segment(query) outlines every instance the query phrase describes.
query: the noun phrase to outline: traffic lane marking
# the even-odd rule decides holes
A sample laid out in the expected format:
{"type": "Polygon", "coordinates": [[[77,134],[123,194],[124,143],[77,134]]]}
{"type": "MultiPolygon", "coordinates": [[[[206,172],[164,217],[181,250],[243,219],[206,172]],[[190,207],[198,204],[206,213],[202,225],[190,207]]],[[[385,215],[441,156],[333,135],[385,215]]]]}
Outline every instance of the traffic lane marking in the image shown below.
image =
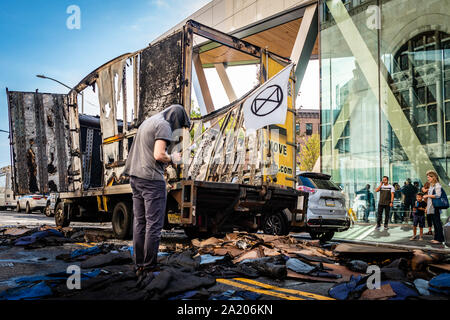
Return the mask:
{"type": "Polygon", "coordinates": [[[258,286],[262,287],[262,288],[280,291],[292,294],[299,295],[310,298],[318,300],[335,300],[335,299],[328,297],[320,295],[302,291],[291,289],[283,288],[271,285],[253,280],[244,278],[234,278],[233,280],[244,282],[258,286]]]}
{"type": "Polygon", "coordinates": [[[240,288],[249,291],[255,292],[261,294],[277,297],[286,300],[307,300],[302,298],[294,296],[285,295],[285,294],[273,291],[260,289],[229,280],[225,279],[216,279],[217,282],[227,285],[240,288]]]}

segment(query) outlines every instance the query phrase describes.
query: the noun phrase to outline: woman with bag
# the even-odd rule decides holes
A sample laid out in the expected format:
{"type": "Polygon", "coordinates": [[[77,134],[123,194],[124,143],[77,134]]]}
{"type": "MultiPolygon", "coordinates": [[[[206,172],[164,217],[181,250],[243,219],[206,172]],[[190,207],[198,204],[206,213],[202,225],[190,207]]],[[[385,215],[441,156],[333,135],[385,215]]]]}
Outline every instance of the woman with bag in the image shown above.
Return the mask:
{"type": "Polygon", "coordinates": [[[426,173],[427,177],[427,181],[431,184],[428,190],[428,194],[423,197],[427,200],[427,214],[431,215],[434,227],[434,240],[431,241],[431,243],[436,244],[441,244],[444,242],[443,229],[441,220],[440,215],[440,210],[445,209],[449,207],[447,196],[439,181],[438,174],[434,171],[431,170],[426,173]]]}

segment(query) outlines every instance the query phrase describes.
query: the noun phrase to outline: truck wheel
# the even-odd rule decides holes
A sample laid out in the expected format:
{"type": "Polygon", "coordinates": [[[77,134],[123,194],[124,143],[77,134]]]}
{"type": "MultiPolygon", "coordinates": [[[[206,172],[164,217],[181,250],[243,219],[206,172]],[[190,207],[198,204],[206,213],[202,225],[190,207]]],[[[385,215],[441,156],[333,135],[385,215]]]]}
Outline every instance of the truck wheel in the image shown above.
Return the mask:
{"type": "Polygon", "coordinates": [[[275,213],[267,216],[264,222],[263,227],[263,231],[265,234],[276,235],[285,235],[289,234],[289,228],[287,220],[284,215],[285,214],[279,213],[275,213]]]}
{"type": "Polygon", "coordinates": [[[131,234],[130,230],[133,222],[132,210],[130,206],[123,202],[118,202],[114,208],[112,219],[112,226],[115,237],[119,239],[127,239],[131,234]]]}
{"type": "Polygon", "coordinates": [[[16,212],[19,212],[20,214],[21,210],[20,204],[18,201],[16,208],[16,212]]]}
{"type": "Polygon", "coordinates": [[[315,240],[320,240],[321,242],[325,242],[330,241],[333,237],[335,232],[333,231],[320,232],[314,231],[310,231],[309,233],[312,239],[315,240]]]}
{"type": "Polygon", "coordinates": [[[55,217],[55,223],[57,227],[68,227],[70,223],[70,220],[66,211],[67,211],[67,209],[63,201],[60,201],[56,206],[54,215],[55,217]]]}
{"type": "Polygon", "coordinates": [[[51,212],[50,203],[47,203],[45,209],[44,207],[43,212],[47,217],[50,217],[54,214],[51,212]]]}
{"type": "Polygon", "coordinates": [[[32,212],[32,211],[28,202],[27,201],[26,206],[25,213],[27,214],[31,214],[32,212]]]}

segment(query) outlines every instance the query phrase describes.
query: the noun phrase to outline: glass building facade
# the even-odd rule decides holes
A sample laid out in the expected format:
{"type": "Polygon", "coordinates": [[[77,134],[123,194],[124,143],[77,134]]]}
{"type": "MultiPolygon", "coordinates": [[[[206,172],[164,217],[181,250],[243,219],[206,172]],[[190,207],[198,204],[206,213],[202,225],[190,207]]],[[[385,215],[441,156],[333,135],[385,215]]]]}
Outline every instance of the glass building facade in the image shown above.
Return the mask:
{"type": "MultiPolygon", "coordinates": [[[[330,173],[335,181],[342,186],[348,197],[351,208],[357,191],[370,184],[372,192],[379,185],[382,176],[387,175],[391,183],[398,182],[401,187],[408,178],[422,185],[426,182],[426,170],[434,170],[438,173],[442,184],[450,196],[450,0],[321,0],[319,14],[320,26],[321,110],[321,172],[330,173]]],[[[449,213],[443,213],[444,219],[449,213]]]]}

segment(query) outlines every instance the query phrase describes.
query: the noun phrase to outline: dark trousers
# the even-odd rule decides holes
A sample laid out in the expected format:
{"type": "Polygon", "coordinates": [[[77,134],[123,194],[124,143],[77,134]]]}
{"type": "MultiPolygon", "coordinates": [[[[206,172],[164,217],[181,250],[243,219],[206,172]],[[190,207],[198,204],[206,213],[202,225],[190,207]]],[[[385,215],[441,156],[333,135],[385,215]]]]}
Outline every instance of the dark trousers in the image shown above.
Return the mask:
{"type": "Polygon", "coordinates": [[[432,218],[434,229],[434,240],[436,240],[440,242],[444,242],[445,241],[444,239],[442,222],[440,216],[440,211],[439,209],[435,209],[435,213],[430,215],[432,218]]]}
{"type": "Polygon", "coordinates": [[[167,194],[165,181],[153,180],[148,180],[135,177],[131,177],[130,182],[133,195],[133,208],[134,214],[133,237],[133,243],[134,259],[136,267],[151,268],[156,266],[157,262],[157,257],[162,229],[164,222],[167,194]]]}
{"type": "Polygon", "coordinates": [[[379,227],[381,226],[383,211],[385,212],[384,227],[387,227],[389,222],[390,216],[390,208],[392,208],[388,205],[380,205],[379,203],[378,207],[377,218],[377,227],[379,227]]]}

